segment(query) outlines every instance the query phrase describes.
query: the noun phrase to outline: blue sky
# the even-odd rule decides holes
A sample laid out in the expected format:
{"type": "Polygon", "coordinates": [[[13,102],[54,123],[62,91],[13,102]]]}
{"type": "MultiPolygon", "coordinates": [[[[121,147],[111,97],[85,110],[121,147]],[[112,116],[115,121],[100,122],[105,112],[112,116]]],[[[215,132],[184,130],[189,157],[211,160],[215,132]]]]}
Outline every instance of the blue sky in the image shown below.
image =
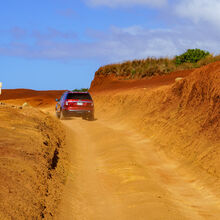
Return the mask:
{"type": "Polygon", "coordinates": [[[171,57],[181,53],[190,48],[199,48],[207,50],[215,54],[219,54],[220,38],[220,2],[216,0],[103,0],[40,0],[36,1],[24,0],[8,0],[1,2],[0,9],[0,79],[3,83],[4,88],[26,88],[42,90],[57,89],[68,89],[89,87],[95,72],[100,66],[110,63],[119,62],[131,59],[140,59],[148,57],[171,57]]]}

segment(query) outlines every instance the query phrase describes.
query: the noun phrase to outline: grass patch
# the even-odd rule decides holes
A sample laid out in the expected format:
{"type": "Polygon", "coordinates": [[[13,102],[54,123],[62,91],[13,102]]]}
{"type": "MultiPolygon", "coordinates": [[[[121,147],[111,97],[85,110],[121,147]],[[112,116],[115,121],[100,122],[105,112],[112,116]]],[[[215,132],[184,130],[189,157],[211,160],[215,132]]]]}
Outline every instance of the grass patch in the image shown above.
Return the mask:
{"type": "Polygon", "coordinates": [[[200,67],[216,61],[220,61],[220,55],[216,56],[210,54],[196,62],[191,63],[189,62],[184,62],[178,65],[176,61],[177,57],[171,59],[169,58],[150,58],[139,60],[128,61],[121,63],[116,64],[112,64],[101,67],[97,70],[96,75],[107,75],[112,74],[118,76],[122,76],[128,79],[149,77],[159,75],[165,75],[170,73],[171,72],[183,70],[187,70],[200,67]]]}
{"type": "Polygon", "coordinates": [[[74,92],[87,92],[88,90],[88,88],[80,88],[82,89],[77,89],[71,90],[74,92]]]}

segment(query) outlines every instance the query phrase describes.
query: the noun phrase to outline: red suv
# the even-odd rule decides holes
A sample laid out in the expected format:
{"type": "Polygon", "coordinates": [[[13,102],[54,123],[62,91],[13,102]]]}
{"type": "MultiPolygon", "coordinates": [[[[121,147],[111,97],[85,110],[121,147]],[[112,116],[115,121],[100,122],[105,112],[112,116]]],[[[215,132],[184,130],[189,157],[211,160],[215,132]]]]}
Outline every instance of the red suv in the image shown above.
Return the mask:
{"type": "Polygon", "coordinates": [[[91,95],[87,92],[76,92],[66,91],[61,97],[60,99],[56,99],[57,102],[55,110],[58,118],[63,119],[66,117],[77,116],[81,116],[83,119],[94,120],[94,104],[91,95]]]}

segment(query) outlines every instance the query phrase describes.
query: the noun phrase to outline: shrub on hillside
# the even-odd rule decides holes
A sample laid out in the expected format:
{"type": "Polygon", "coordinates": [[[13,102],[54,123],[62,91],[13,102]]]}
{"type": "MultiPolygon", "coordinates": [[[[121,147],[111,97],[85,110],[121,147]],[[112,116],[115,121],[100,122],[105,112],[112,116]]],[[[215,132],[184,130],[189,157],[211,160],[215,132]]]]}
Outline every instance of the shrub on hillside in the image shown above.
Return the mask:
{"type": "Polygon", "coordinates": [[[196,63],[209,55],[211,54],[207,51],[202,50],[198,49],[188,49],[186,52],[178,56],[176,56],[175,61],[176,64],[179,65],[185,63],[196,63]]]}
{"type": "Polygon", "coordinates": [[[88,90],[88,88],[80,88],[82,89],[77,89],[71,90],[74,92],[87,92],[88,90]]]}
{"type": "Polygon", "coordinates": [[[185,54],[187,55],[185,59],[183,54],[174,58],[149,58],[141,60],[126,61],[126,62],[115,64],[110,64],[99,68],[96,72],[96,76],[101,75],[105,76],[112,74],[116,76],[122,77],[125,79],[131,79],[144,78],[151,77],[157,75],[163,75],[168,74],[174,71],[187,70],[200,67],[220,60],[220,55],[214,56],[208,52],[197,49],[192,50],[188,50],[185,54]],[[177,62],[179,56],[180,57],[178,63],[177,62]],[[184,58],[183,60],[185,62],[182,62],[182,57],[184,58]]]}

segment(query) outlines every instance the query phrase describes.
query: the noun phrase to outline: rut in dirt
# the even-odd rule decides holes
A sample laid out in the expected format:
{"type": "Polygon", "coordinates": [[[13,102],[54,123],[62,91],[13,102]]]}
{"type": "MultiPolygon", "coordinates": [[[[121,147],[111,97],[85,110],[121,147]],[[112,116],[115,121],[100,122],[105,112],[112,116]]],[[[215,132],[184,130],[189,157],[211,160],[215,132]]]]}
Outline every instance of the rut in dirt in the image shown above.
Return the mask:
{"type": "Polygon", "coordinates": [[[157,152],[152,144],[142,136],[125,126],[105,120],[101,120],[90,122],[79,119],[62,121],[66,127],[67,135],[68,148],[71,160],[70,165],[70,170],[64,195],[59,210],[58,219],[100,220],[117,219],[123,220],[146,219],[220,219],[220,201],[209,190],[204,187],[192,176],[182,170],[178,169],[179,165],[175,162],[170,160],[161,152],[157,152]]]}

